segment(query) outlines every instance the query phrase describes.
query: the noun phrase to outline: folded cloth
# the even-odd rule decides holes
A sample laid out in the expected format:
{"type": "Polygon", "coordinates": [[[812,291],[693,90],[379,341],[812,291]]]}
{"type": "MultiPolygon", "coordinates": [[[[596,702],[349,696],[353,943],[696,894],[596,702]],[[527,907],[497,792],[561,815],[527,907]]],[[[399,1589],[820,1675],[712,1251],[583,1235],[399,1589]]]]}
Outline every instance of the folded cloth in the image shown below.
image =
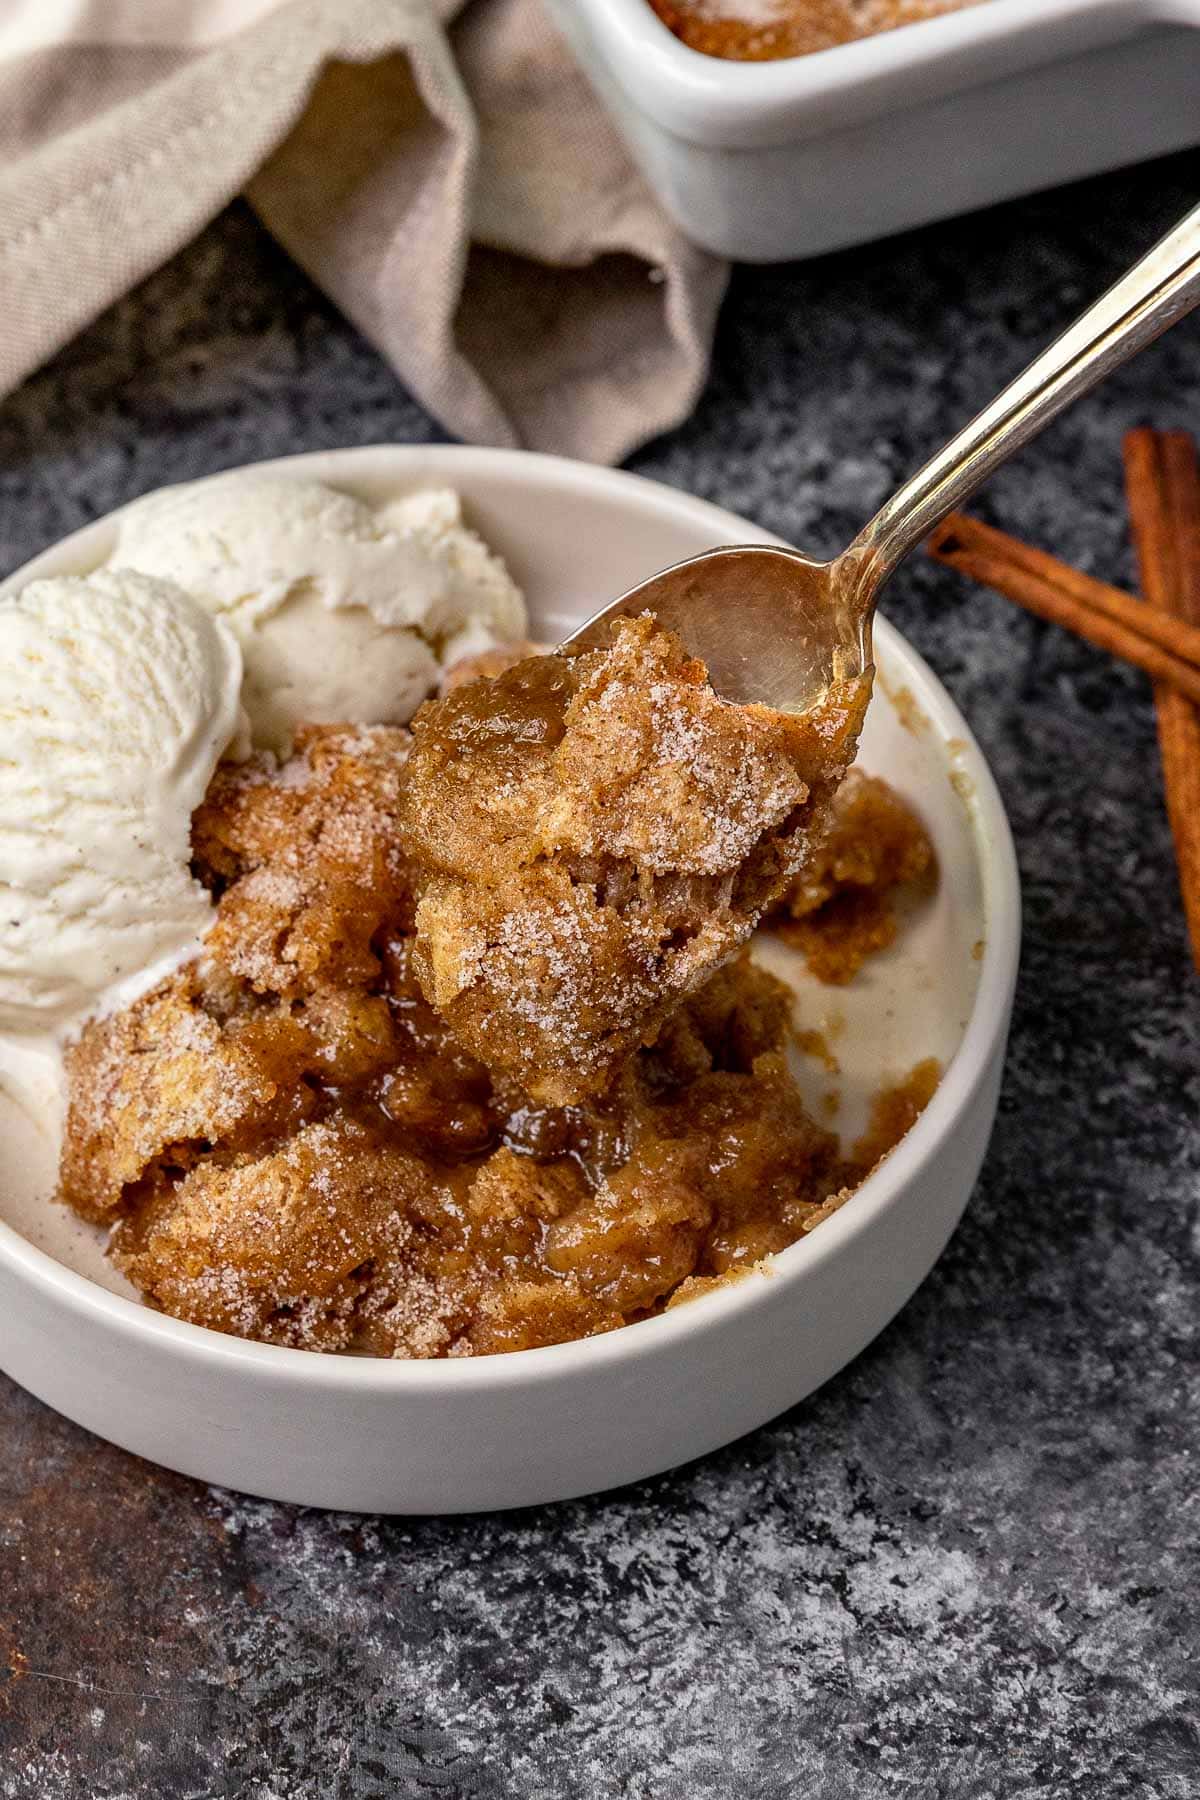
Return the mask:
{"type": "Polygon", "coordinates": [[[454,435],[611,462],[687,415],[702,386],[726,265],[688,244],[660,211],[537,0],[387,0],[10,0],[0,15],[0,391],[2,395],[195,234],[242,190],[268,228],[389,360],[414,393],[454,435]]]}

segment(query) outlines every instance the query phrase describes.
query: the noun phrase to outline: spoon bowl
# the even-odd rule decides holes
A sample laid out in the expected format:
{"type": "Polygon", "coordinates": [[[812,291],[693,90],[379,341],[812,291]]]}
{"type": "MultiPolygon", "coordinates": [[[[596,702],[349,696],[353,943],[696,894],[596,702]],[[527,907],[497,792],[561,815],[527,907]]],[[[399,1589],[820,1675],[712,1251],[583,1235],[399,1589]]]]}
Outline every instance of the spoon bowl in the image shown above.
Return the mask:
{"type": "Polygon", "coordinates": [[[836,587],[842,564],[816,561],[798,551],[753,544],[719,548],[671,566],[633,588],[587,622],[567,643],[582,649],[602,646],[611,620],[650,612],[706,661],[712,686],[724,698],[741,704],[760,703],[783,712],[804,713],[817,703],[833,678],[858,676],[871,666],[870,612],[857,613],[840,602],[836,587]]]}

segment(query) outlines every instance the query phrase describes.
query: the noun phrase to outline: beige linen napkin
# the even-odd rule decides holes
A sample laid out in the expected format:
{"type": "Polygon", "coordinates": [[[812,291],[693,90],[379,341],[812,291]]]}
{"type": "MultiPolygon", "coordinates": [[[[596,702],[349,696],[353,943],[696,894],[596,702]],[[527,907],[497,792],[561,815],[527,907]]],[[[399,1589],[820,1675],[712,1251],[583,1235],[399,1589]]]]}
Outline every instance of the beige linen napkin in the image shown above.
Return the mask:
{"type": "Polygon", "coordinates": [[[0,13],[0,394],[8,391],[125,291],[176,251],[241,190],[270,230],[369,338],[450,432],[476,442],[531,447],[611,462],[687,415],[702,385],[726,266],[687,243],[659,210],[537,0],[475,0],[460,16],[461,0],[10,0],[0,13]]]}

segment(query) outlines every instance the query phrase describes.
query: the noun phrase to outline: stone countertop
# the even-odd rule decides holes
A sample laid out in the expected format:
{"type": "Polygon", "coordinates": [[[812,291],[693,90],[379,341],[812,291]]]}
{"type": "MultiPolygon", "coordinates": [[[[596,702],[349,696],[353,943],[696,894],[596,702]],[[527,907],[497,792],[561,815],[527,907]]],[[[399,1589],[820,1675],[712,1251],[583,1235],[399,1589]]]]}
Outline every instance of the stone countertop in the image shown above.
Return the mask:
{"type": "MultiPolygon", "coordinates": [[[[860,1359],[806,1403],[717,1456],[612,1496],[507,1516],[422,1521],[321,1515],[208,1490],[106,1447],[0,1381],[0,1795],[6,1800],[195,1800],[389,1797],[889,1800],[903,1796],[1190,1800],[1200,1789],[1197,1473],[1200,1444],[1200,984],[1190,968],[1163,805],[1149,692],[1140,676],[929,563],[915,562],[893,584],[887,610],[949,684],[992,758],[1014,825],[1025,885],[1025,953],[997,1134],[965,1222],[916,1299],[860,1359]]],[[[1189,155],[808,265],[737,272],[723,317],[711,385],[693,421],[633,463],[815,547],[837,548],[888,489],[1188,204],[1200,186],[1200,155],[1189,155]]],[[[0,568],[7,571],[67,530],[154,485],[293,450],[441,433],[239,206],[0,407],[0,568]]],[[[1115,580],[1133,580],[1121,495],[1120,434],[1133,423],[1200,424],[1200,323],[1189,321],[1086,401],[992,484],[983,509],[999,522],[1115,580]]]]}

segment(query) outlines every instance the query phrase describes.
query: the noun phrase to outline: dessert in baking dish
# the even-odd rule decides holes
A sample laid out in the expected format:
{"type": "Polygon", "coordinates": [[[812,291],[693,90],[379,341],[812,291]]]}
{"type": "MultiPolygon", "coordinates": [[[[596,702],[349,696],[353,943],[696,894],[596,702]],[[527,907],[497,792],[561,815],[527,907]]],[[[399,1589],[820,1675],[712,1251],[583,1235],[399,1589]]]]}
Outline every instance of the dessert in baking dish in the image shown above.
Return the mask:
{"type": "Polygon", "coordinates": [[[675,35],[692,48],[712,56],[741,61],[764,61],[811,53],[981,3],[981,0],[648,0],[657,14],[675,35]]]}

